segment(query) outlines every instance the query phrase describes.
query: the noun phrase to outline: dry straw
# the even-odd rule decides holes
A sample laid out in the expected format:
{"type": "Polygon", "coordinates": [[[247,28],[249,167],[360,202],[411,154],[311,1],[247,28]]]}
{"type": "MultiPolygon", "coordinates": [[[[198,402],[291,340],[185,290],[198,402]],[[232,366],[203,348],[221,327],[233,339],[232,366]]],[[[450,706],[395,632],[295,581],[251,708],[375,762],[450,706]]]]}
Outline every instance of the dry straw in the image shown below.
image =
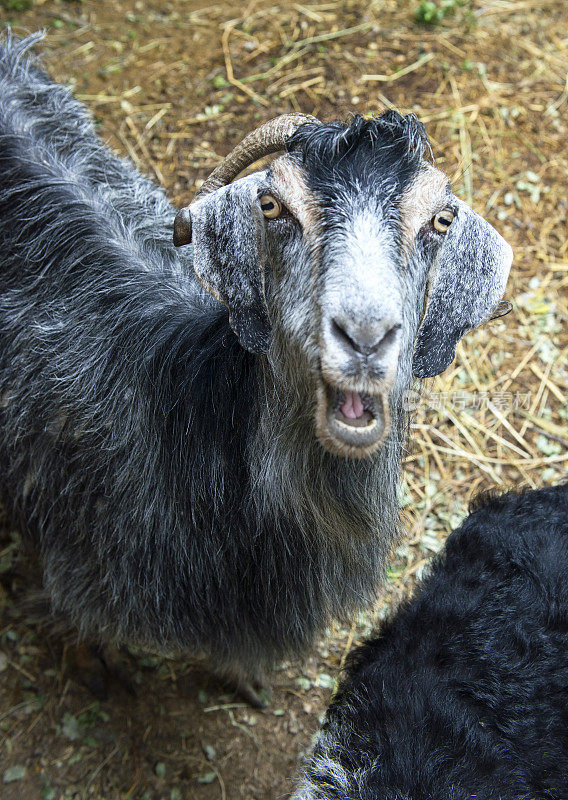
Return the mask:
{"type": "MultiPolygon", "coordinates": [[[[343,0],[271,4],[265,0],[208,4],[191,0],[163,3],[130,1],[102,3],[60,4],[37,0],[31,10],[12,21],[18,34],[47,25],[47,63],[56,78],[73,82],[76,94],[91,107],[109,143],[164,186],[176,204],[186,203],[203,179],[248,130],[276,114],[296,110],[324,118],[345,118],[351,111],[369,115],[391,107],[415,113],[426,123],[437,162],[453,181],[455,191],[489,219],[513,245],[516,257],[506,296],[513,302],[513,313],[466,337],[453,364],[444,375],[428,383],[415,417],[402,501],[408,538],[396,551],[380,613],[401,598],[465,512],[468,502],[478,491],[556,482],[568,473],[568,253],[566,178],[568,171],[568,35],[565,0],[462,0],[436,27],[426,27],[414,21],[421,0],[343,0]]],[[[364,619],[351,629],[339,630],[330,651],[330,671],[366,627],[364,619]]],[[[227,796],[241,797],[239,787],[227,786],[227,796]]],[[[137,796],[136,781],[125,796],[137,796]]]]}

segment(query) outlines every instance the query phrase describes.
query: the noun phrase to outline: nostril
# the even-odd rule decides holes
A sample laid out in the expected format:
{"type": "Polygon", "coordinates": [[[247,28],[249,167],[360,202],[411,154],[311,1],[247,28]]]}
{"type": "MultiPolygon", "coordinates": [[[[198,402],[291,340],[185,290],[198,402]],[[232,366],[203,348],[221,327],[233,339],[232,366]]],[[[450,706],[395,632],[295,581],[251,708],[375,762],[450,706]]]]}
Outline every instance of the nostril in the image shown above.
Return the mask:
{"type": "Polygon", "coordinates": [[[333,319],[331,325],[332,332],[337,339],[349,348],[354,350],[357,352],[362,353],[359,343],[348,334],[344,327],[339,324],[337,320],[333,319]]]}
{"type": "Polygon", "coordinates": [[[399,323],[392,326],[369,350],[369,354],[374,354],[394,343],[401,329],[401,324],[399,323]]]}
{"type": "Polygon", "coordinates": [[[367,357],[381,353],[394,343],[401,329],[401,323],[396,323],[385,331],[385,324],[357,327],[350,325],[347,331],[347,325],[333,318],[331,324],[332,335],[345,347],[367,357]]]}

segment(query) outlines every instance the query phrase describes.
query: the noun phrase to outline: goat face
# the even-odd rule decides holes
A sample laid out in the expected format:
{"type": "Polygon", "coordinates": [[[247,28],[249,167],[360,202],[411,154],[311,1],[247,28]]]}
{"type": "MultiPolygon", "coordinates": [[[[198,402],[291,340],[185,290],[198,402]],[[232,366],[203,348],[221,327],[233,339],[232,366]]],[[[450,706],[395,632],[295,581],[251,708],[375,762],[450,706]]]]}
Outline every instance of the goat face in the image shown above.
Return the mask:
{"type": "Polygon", "coordinates": [[[196,273],[207,290],[228,306],[230,322],[243,346],[254,352],[268,353],[272,369],[284,371],[313,413],[314,429],[323,447],[337,455],[360,458],[378,450],[388,431],[391,393],[399,372],[408,385],[414,344],[414,374],[420,378],[441,373],[453,359],[457,343],[464,333],[489,319],[503,292],[512,259],[511,249],[494,229],[451,193],[446,177],[423,159],[427,141],[422,125],[413,117],[390,112],[372,120],[355,119],[350,125],[309,123],[299,128],[287,142],[288,153],[276,159],[268,169],[242,178],[193,202],[190,208],[196,273]]]}

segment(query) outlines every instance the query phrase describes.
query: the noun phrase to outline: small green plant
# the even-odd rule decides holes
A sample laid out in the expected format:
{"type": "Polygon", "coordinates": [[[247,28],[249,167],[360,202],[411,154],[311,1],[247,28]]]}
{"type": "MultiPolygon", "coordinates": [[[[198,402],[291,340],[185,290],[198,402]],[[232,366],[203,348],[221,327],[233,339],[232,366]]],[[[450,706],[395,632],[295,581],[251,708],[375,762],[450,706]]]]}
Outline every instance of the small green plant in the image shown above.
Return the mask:
{"type": "Polygon", "coordinates": [[[30,9],[33,4],[33,0],[0,0],[0,5],[7,11],[18,12],[22,12],[30,9]]]}
{"type": "Polygon", "coordinates": [[[423,24],[434,25],[439,23],[443,17],[440,9],[433,0],[422,0],[416,9],[415,13],[415,17],[417,21],[423,24]]]}
{"type": "Polygon", "coordinates": [[[455,14],[457,9],[468,4],[468,0],[421,0],[415,11],[415,18],[417,22],[427,25],[436,25],[443,21],[445,17],[455,14]]]}
{"type": "Polygon", "coordinates": [[[41,790],[41,796],[42,800],[56,800],[57,793],[55,789],[48,783],[44,784],[41,790]]]}

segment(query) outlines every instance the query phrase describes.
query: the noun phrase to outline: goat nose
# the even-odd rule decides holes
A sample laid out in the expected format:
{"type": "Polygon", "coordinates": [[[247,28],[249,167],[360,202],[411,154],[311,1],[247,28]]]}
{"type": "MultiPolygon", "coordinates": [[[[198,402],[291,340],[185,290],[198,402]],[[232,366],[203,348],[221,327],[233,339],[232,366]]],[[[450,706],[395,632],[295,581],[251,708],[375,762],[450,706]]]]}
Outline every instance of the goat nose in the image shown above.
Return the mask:
{"type": "Polygon", "coordinates": [[[367,358],[372,357],[382,356],[397,339],[402,324],[388,319],[384,319],[378,322],[363,324],[358,324],[343,318],[337,317],[331,320],[331,332],[334,339],[344,348],[357,353],[367,358]]]}

